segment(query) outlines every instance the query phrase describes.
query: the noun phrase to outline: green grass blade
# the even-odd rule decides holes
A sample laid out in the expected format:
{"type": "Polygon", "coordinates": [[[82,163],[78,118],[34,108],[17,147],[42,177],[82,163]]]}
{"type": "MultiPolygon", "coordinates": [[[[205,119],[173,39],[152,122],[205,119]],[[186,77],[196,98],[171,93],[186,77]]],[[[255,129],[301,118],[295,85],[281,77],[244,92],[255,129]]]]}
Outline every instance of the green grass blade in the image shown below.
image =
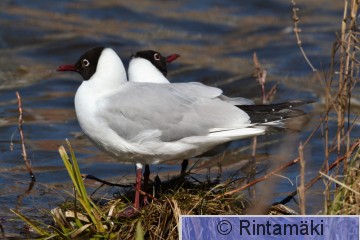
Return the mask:
{"type": "Polygon", "coordinates": [[[135,240],[144,240],[144,232],[143,228],[141,224],[141,220],[140,222],[139,220],[136,226],[136,233],[135,240]]]}
{"type": "Polygon", "coordinates": [[[10,209],[10,211],[17,215],[17,216],[25,222],[35,230],[39,235],[47,237],[51,235],[52,234],[38,226],[36,223],[29,219],[18,211],[14,209],[10,209]]]}
{"type": "Polygon", "coordinates": [[[75,189],[77,193],[77,199],[87,213],[90,218],[92,222],[96,227],[99,232],[104,232],[105,230],[103,225],[101,221],[101,212],[99,208],[92,202],[87,193],[81,174],[80,169],[78,164],[73,150],[68,139],[66,141],[70,150],[71,162],[70,161],[67,153],[64,147],[62,145],[59,149],[59,152],[62,159],[70,177],[74,185],[75,189]]]}

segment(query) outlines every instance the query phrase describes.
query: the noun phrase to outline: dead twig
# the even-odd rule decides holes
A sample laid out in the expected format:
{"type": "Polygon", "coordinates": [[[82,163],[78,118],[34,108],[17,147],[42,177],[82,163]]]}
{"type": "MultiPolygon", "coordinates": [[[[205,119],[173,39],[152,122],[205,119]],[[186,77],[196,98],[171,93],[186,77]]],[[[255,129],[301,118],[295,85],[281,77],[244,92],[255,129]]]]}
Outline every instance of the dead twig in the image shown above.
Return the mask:
{"type": "Polygon", "coordinates": [[[257,137],[255,137],[257,136],[253,137],[252,146],[252,152],[251,157],[254,159],[256,155],[256,151],[257,141],[257,137]]]}
{"type": "Polygon", "coordinates": [[[297,190],[298,190],[299,194],[299,199],[301,215],[305,215],[305,193],[305,163],[303,149],[304,151],[302,143],[300,143],[299,148],[300,167],[300,172],[301,170],[300,177],[300,185],[297,190]]]}
{"type": "MultiPolygon", "coordinates": [[[[255,70],[254,74],[257,80],[261,87],[262,97],[262,104],[267,104],[272,101],[271,100],[274,95],[275,95],[277,86],[279,84],[275,84],[268,93],[266,93],[265,86],[267,71],[261,67],[260,63],[256,54],[254,51],[253,56],[253,61],[255,66],[255,70]]],[[[258,137],[253,137],[253,141],[252,158],[254,159],[256,154],[257,138],[258,137]]]]}
{"type": "Polygon", "coordinates": [[[296,7],[296,2],[293,0],[292,1],[293,7],[292,12],[293,10],[293,17],[292,17],[294,24],[294,30],[293,30],[295,34],[297,41],[297,43],[304,58],[310,67],[311,67],[312,71],[317,71],[317,69],[313,66],[305,53],[305,52],[302,46],[302,42],[301,42],[299,34],[301,31],[302,30],[298,27],[298,23],[300,19],[297,14],[297,13],[299,10],[300,9],[296,7]]]}
{"type": "MultiPolygon", "coordinates": [[[[292,160],[269,173],[264,176],[253,181],[241,187],[231,191],[227,192],[224,194],[219,195],[217,198],[220,198],[221,196],[230,195],[243,190],[258,183],[266,180],[270,177],[274,175],[277,175],[277,173],[299,162],[300,161],[300,157],[296,157],[298,158],[292,160]]],[[[312,138],[319,128],[324,120],[324,118],[321,118],[318,124],[313,130],[302,146],[305,147],[312,138]]]]}
{"type": "Polygon", "coordinates": [[[253,59],[255,67],[255,71],[254,76],[255,74],[256,79],[260,85],[261,86],[262,96],[262,103],[265,104],[267,103],[265,88],[265,84],[266,80],[267,72],[265,69],[261,68],[261,66],[257,57],[256,52],[254,52],[253,57],[253,59]]]}
{"type": "MultiPolygon", "coordinates": [[[[345,155],[339,158],[338,158],[331,164],[327,167],[326,167],[324,171],[321,172],[326,172],[326,173],[333,169],[333,168],[337,166],[343,161],[347,159],[355,149],[357,147],[360,145],[360,140],[358,140],[355,144],[354,143],[346,154],[345,152],[345,155]]],[[[321,179],[321,175],[319,173],[318,175],[305,185],[305,190],[306,190],[312,186],[319,180],[321,179]]],[[[281,201],[280,202],[281,204],[285,204],[289,202],[297,193],[297,190],[296,190],[291,193],[285,198],[281,201]]]]}
{"type": "Polygon", "coordinates": [[[266,95],[266,98],[267,102],[272,102],[272,100],[277,91],[278,82],[277,84],[276,82],[268,92],[266,95]]]}
{"type": "Polygon", "coordinates": [[[35,180],[32,180],[29,184],[28,189],[22,194],[18,195],[17,199],[17,203],[15,209],[17,209],[18,210],[22,204],[23,198],[29,195],[31,192],[35,184],[35,180]]]}
{"type": "Polygon", "coordinates": [[[243,186],[228,192],[221,194],[216,197],[217,199],[222,197],[224,196],[231,195],[238,192],[243,190],[258,183],[266,180],[270,177],[277,174],[279,172],[299,162],[300,158],[298,157],[293,160],[281,166],[269,173],[260,178],[258,178],[251,182],[243,186]]]}
{"type": "MultiPolygon", "coordinates": [[[[231,195],[238,192],[243,190],[258,183],[266,180],[270,177],[277,174],[279,172],[297,163],[301,160],[299,156],[291,161],[281,166],[269,173],[260,178],[258,178],[251,182],[243,186],[227,192],[219,195],[216,197],[217,199],[227,195],[231,195]]],[[[343,157],[339,158],[329,166],[326,170],[326,172],[330,171],[332,169],[336,166],[341,162],[346,159],[350,156],[354,149],[360,145],[360,140],[358,140],[343,157]]],[[[285,199],[280,202],[281,204],[285,204],[291,200],[298,192],[298,190],[295,190],[295,191],[288,195],[285,199]]],[[[321,177],[321,175],[318,175],[318,176],[314,178],[307,184],[306,183],[305,190],[306,190],[319,180],[321,177]]],[[[305,145],[304,143],[303,148],[305,145]]]]}
{"type": "Polygon", "coordinates": [[[22,153],[23,158],[27,169],[30,175],[32,181],[36,181],[36,179],[31,167],[31,164],[27,156],[23,131],[23,115],[21,99],[19,92],[16,92],[16,94],[18,102],[19,117],[18,124],[18,128],[21,139],[22,153]]]}
{"type": "Polygon", "coordinates": [[[133,186],[129,184],[128,185],[115,183],[112,183],[105,180],[101,179],[89,174],[81,174],[82,178],[85,179],[89,179],[94,180],[103,184],[110,186],[115,186],[117,187],[128,188],[133,186]]]}

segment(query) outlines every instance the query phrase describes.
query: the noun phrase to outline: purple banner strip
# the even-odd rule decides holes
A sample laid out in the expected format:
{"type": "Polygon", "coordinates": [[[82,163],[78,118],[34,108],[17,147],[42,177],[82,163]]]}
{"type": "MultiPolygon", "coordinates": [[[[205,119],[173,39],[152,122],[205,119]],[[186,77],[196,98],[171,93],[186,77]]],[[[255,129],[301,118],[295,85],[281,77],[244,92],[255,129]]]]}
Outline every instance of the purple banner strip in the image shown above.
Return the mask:
{"type": "Polygon", "coordinates": [[[359,240],[359,216],[270,216],[185,216],[181,216],[180,233],[181,240],[199,240],[222,239],[226,240],[235,239],[289,239],[293,240],[298,239],[350,239],[359,240]]]}

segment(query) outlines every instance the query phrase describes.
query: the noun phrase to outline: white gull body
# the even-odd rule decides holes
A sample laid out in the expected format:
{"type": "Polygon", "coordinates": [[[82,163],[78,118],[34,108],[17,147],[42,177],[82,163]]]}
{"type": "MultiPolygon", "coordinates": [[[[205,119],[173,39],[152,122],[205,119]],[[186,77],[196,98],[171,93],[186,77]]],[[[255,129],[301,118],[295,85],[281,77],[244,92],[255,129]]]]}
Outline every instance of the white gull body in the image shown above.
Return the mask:
{"type": "MultiPolygon", "coordinates": [[[[131,82],[127,81],[123,64],[117,54],[109,48],[104,48],[100,54],[94,74],[80,85],[75,96],[75,106],[77,117],[81,127],[85,134],[95,145],[119,161],[151,164],[169,160],[190,158],[201,154],[220,144],[230,141],[265,134],[264,127],[258,127],[250,122],[250,118],[244,111],[218,98],[223,93],[220,89],[206,86],[201,84],[186,83],[164,84],[131,82]]],[[[78,62],[84,62],[81,57],[78,62]]]]}

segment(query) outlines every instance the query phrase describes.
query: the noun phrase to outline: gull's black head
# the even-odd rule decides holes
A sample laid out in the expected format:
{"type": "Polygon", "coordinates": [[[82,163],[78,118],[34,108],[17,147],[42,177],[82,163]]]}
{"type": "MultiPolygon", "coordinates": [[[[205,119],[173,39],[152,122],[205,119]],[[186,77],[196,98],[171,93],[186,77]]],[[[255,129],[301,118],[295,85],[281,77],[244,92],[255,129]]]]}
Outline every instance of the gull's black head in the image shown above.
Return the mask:
{"type": "Polygon", "coordinates": [[[145,59],[149,61],[166,77],[167,73],[167,63],[169,63],[181,56],[177,54],[173,54],[171,55],[166,57],[162,56],[159,52],[152,50],[143,50],[145,51],[140,51],[132,55],[133,58],[141,58],[145,59]]]}
{"type": "Polygon", "coordinates": [[[85,52],[74,65],[63,65],[58,67],[56,71],[73,71],[77,72],[82,76],[84,80],[88,80],[95,74],[97,67],[98,62],[102,52],[104,49],[104,47],[95,47],[85,52]]]}

